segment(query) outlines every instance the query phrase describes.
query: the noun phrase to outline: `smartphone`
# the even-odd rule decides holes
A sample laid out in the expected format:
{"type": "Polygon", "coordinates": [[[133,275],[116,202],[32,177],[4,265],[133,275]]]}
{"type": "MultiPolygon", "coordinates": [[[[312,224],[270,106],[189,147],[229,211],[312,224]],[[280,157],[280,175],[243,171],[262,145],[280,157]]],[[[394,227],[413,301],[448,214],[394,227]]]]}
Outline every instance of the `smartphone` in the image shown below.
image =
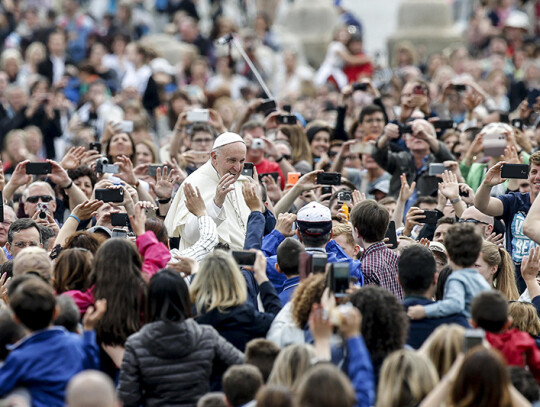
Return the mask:
{"type": "Polygon", "coordinates": [[[511,121],[511,125],[516,128],[520,130],[523,130],[523,120],[521,119],[514,119],[511,121]]]}
{"type": "Polygon", "coordinates": [[[253,266],[255,262],[256,256],[256,252],[250,251],[231,251],[232,255],[236,262],[240,267],[247,266],[253,266]]]}
{"type": "Polygon", "coordinates": [[[530,109],[534,108],[533,107],[536,103],[537,98],[540,97],[540,88],[536,88],[529,90],[527,97],[528,104],[528,108],[530,109]]]}
{"type": "Polygon", "coordinates": [[[443,163],[430,163],[429,166],[428,175],[431,176],[442,174],[443,174],[446,168],[443,163]]]}
{"type": "Polygon", "coordinates": [[[333,263],[330,270],[331,276],[331,284],[333,293],[336,298],[341,298],[349,295],[345,292],[349,289],[350,283],[350,266],[348,262],[343,262],[341,263],[333,263]]]}
{"type": "Polygon", "coordinates": [[[529,168],[527,164],[503,164],[501,168],[501,178],[520,179],[527,179],[528,177],[529,168]]]}
{"type": "Polygon", "coordinates": [[[331,186],[326,186],[321,188],[321,195],[332,194],[333,192],[333,190],[331,186]]]}
{"type": "Polygon", "coordinates": [[[385,238],[389,238],[388,244],[389,242],[391,245],[390,249],[395,249],[398,247],[398,243],[395,225],[395,223],[392,219],[389,223],[389,224],[388,228],[386,232],[385,238]]]}
{"type": "Polygon", "coordinates": [[[359,143],[352,144],[350,147],[350,151],[351,153],[366,154],[372,155],[376,147],[374,145],[370,143],[366,143],[358,142],[359,143]]]}
{"type": "Polygon", "coordinates": [[[287,184],[294,185],[297,183],[301,175],[300,173],[296,172],[289,172],[287,178],[287,184]]]}
{"type": "Polygon", "coordinates": [[[52,172],[52,164],[48,162],[31,162],[26,164],[26,172],[27,174],[38,175],[48,174],[52,172]]]}
{"type": "Polygon", "coordinates": [[[157,169],[160,168],[162,172],[163,170],[164,165],[149,165],[147,169],[147,174],[150,176],[155,177],[157,174],[157,169]]]}
{"type": "Polygon", "coordinates": [[[95,194],[95,198],[104,202],[114,202],[118,203],[123,202],[123,195],[124,193],[123,189],[96,189],[95,194]]]}
{"type": "Polygon", "coordinates": [[[432,224],[436,224],[438,220],[439,216],[438,217],[438,212],[434,210],[432,211],[425,210],[424,212],[425,218],[423,219],[418,220],[419,223],[432,224]]]}
{"type": "Polygon", "coordinates": [[[312,260],[311,261],[311,273],[315,274],[319,273],[323,274],[326,272],[327,256],[326,254],[318,253],[313,253],[311,256],[312,260]]]}
{"type": "Polygon", "coordinates": [[[358,82],[353,84],[353,91],[366,91],[368,88],[368,84],[366,83],[358,83],[358,82]]]}
{"type": "Polygon", "coordinates": [[[324,172],[322,173],[318,173],[317,176],[317,184],[328,185],[340,185],[341,183],[341,173],[328,173],[324,172]]]}
{"type": "Polygon", "coordinates": [[[128,232],[126,230],[119,228],[113,228],[112,232],[112,236],[113,238],[117,237],[122,238],[127,238],[127,236],[128,232]]]}
{"type": "Polygon", "coordinates": [[[467,88],[468,87],[464,84],[454,84],[453,87],[456,92],[465,92],[467,88]]]}
{"type": "Polygon", "coordinates": [[[339,191],[337,195],[337,201],[340,203],[352,202],[352,191],[339,191]]]}
{"type": "Polygon", "coordinates": [[[488,133],[483,136],[483,150],[485,155],[493,157],[497,157],[503,155],[507,144],[507,139],[505,134],[490,134],[488,133]]]}
{"type": "Polygon", "coordinates": [[[481,346],[485,337],[485,332],[481,329],[466,329],[464,336],[463,348],[463,352],[466,353],[470,350],[478,346],[481,346]]]}
{"type": "Polygon", "coordinates": [[[130,222],[129,217],[127,213],[114,213],[112,214],[111,215],[111,225],[113,226],[117,226],[122,227],[131,225],[130,224],[130,222]]]}
{"type": "Polygon", "coordinates": [[[300,280],[304,280],[305,279],[311,274],[312,270],[312,257],[311,253],[303,252],[299,254],[299,263],[298,268],[299,272],[300,280]]]}
{"type": "Polygon", "coordinates": [[[244,165],[242,172],[242,175],[250,177],[254,178],[253,177],[254,169],[254,165],[253,163],[245,162],[244,165]]]}
{"type": "Polygon", "coordinates": [[[126,121],[124,120],[120,122],[119,127],[119,131],[121,132],[128,133],[132,133],[133,131],[133,121],[126,121]]]}
{"type": "Polygon", "coordinates": [[[284,125],[293,125],[297,124],[297,117],[294,115],[278,115],[276,119],[277,124],[284,125]]]}
{"type": "Polygon", "coordinates": [[[275,100],[273,99],[265,99],[257,109],[257,112],[262,113],[266,116],[272,112],[277,110],[277,106],[275,100]]]}
{"type": "Polygon", "coordinates": [[[259,179],[263,180],[263,177],[267,176],[271,176],[277,184],[278,180],[279,174],[278,172],[271,172],[269,173],[265,173],[259,174],[259,179]]]}
{"type": "Polygon", "coordinates": [[[209,113],[208,109],[194,109],[189,111],[188,110],[186,117],[187,121],[192,122],[208,122],[209,120],[209,113]]]}
{"type": "Polygon", "coordinates": [[[432,123],[436,129],[453,129],[455,124],[453,120],[437,120],[432,123]]]}
{"type": "Polygon", "coordinates": [[[94,150],[98,152],[101,152],[101,143],[99,142],[93,142],[89,143],[89,150],[94,150]]]}

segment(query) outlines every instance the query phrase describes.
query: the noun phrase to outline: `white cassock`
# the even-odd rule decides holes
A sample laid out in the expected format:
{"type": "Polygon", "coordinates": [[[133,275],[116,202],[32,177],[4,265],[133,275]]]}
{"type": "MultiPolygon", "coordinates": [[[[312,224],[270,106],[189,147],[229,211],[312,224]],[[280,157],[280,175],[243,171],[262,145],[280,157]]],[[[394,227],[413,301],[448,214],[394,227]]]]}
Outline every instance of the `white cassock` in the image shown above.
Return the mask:
{"type": "Polygon", "coordinates": [[[189,212],[185,204],[184,186],[187,182],[194,187],[198,187],[207,209],[208,215],[216,222],[219,241],[223,243],[228,243],[232,250],[243,250],[248,218],[251,212],[244,200],[242,186],[244,182],[249,182],[248,178],[241,175],[234,184],[235,189],[228,193],[222,208],[218,208],[213,201],[220,177],[210,160],[186,178],[177,192],[165,219],[165,223],[170,237],[181,237],[179,250],[183,250],[193,245],[199,238],[199,226],[197,218],[189,212]]]}

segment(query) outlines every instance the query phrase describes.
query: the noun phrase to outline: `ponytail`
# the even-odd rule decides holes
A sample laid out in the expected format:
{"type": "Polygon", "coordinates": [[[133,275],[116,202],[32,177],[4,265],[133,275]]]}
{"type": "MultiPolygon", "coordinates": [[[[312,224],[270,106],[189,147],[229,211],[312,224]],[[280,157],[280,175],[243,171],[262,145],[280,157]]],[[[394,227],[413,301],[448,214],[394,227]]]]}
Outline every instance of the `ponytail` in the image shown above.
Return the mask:
{"type": "Polygon", "coordinates": [[[493,279],[495,287],[498,291],[500,291],[506,296],[509,301],[514,301],[520,298],[515,279],[515,271],[514,264],[510,255],[504,248],[500,247],[498,249],[500,257],[500,261],[496,272],[493,279]]]}

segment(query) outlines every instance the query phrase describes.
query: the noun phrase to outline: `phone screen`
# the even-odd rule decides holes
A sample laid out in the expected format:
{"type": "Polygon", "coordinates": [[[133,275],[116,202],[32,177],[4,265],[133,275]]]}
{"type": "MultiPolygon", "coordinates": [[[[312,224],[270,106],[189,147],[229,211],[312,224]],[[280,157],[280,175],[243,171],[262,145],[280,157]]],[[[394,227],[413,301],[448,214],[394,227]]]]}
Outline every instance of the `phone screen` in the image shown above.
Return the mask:
{"type": "Polygon", "coordinates": [[[347,295],[346,292],[349,288],[350,282],[350,276],[349,263],[333,263],[332,265],[333,289],[335,297],[343,297],[347,295]]]}

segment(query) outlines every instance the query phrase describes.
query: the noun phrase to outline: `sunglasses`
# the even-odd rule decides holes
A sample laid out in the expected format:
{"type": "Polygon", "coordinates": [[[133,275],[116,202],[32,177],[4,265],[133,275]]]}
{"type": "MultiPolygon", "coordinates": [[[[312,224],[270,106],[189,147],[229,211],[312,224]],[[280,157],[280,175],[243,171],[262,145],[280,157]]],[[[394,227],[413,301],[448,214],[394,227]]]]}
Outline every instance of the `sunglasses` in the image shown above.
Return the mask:
{"type": "Polygon", "coordinates": [[[35,196],[29,196],[26,200],[26,202],[33,203],[37,203],[41,198],[41,201],[47,203],[47,202],[51,202],[54,198],[52,196],[48,195],[39,195],[35,196]]]}
{"type": "Polygon", "coordinates": [[[461,219],[457,222],[460,223],[465,223],[482,224],[489,225],[488,223],[484,222],[474,219],[461,219]]]}

